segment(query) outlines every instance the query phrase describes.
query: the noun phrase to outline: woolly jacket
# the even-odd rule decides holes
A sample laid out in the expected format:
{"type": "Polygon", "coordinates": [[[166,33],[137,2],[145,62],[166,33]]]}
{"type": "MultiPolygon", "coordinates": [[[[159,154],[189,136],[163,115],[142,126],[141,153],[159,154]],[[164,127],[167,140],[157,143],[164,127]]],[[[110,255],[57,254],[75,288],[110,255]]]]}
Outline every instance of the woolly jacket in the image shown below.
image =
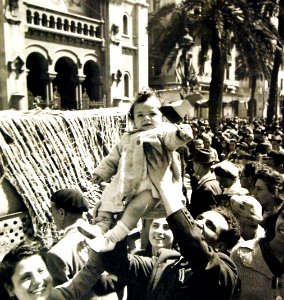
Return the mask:
{"type": "MultiPolygon", "coordinates": [[[[162,138],[167,148],[172,151],[185,144],[191,139],[191,130],[187,132],[183,126],[183,132],[188,134],[184,139],[180,137],[178,128],[174,125],[169,123],[163,123],[163,125],[157,128],[145,131],[134,131],[125,133],[122,137],[121,140],[104,159],[100,162],[99,166],[95,169],[94,173],[102,178],[105,182],[112,181],[107,185],[102,194],[100,211],[107,211],[115,213],[123,211],[126,204],[130,201],[140,192],[154,188],[150,181],[148,174],[146,159],[143,146],[146,141],[157,149],[161,151],[161,144],[158,136],[162,138]]],[[[175,151],[173,155],[172,170],[176,185],[180,185],[179,191],[181,191],[180,198],[183,199],[182,191],[181,168],[177,153],[175,151]]]]}
{"type": "MultiPolygon", "coordinates": [[[[260,240],[248,240],[237,245],[232,251],[231,256],[237,267],[241,283],[239,292],[234,297],[234,299],[249,300],[266,300],[277,299],[276,296],[282,296],[278,299],[284,299],[284,274],[278,277],[274,275],[265,260],[260,245],[260,240]]],[[[270,258],[273,255],[269,254],[270,258]]]]}

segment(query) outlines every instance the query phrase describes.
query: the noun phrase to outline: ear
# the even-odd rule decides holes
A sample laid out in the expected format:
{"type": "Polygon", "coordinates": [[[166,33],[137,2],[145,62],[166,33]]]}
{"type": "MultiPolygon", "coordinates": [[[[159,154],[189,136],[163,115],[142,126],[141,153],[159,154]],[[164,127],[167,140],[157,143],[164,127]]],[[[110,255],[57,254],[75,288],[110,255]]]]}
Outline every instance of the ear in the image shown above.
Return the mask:
{"type": "Polygon", "coordinates": [[[59,208],[59,213],[61,218],[64,218],[66,216],[66,212],[65,209],[61,208],[59,208]]]}
{"type": "Polygon", "coordinates": [[[14,290],[13,286],[10,285],[6,283],[5,282],[4,286],[6,290],[9,295],[10,298],[11,296],[11,298],[15,296],[14,290]]]}

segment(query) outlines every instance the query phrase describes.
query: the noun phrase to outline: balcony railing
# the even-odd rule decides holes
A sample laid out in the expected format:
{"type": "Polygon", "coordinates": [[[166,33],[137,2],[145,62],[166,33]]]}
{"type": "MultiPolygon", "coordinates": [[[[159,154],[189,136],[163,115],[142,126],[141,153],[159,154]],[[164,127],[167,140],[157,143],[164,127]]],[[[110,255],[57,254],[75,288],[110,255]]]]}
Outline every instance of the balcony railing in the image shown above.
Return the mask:
{"type": "Polygon", "coordinates": [[[74,14],[57,11],[52,10],[47,8],[43,8],[32,4],[25,3],[26,5],[26,21],[28,29],[35,29],[43,31],[82,39],[86,39],[99,42],[103,42],[103,35],[102,37],[104,21],[81,16],[74,14]]]}

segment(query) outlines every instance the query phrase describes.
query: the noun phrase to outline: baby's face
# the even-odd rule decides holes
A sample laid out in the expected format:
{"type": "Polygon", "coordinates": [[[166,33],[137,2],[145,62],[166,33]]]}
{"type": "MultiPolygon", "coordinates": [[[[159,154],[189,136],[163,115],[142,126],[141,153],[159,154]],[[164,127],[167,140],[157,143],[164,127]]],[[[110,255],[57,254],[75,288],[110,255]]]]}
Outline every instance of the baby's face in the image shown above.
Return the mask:
{"type": "Polygon", "coordinates": [[[155,97],[150,97],[143,103],[139,103],[135,104],[134,111],[134,121],[135,127],[139,130],[144,131],[155,128],[161,125],[162,123],[162,115],[159,109],[161,105],[160,106],[160,101],[155,97]]]}

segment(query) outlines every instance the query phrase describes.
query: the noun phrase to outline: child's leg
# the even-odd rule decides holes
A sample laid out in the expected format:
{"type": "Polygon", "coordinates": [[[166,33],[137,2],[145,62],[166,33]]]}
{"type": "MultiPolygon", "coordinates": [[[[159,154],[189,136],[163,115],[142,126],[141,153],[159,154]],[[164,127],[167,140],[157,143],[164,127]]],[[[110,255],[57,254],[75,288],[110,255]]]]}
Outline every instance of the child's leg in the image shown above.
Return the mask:
{"type": "Polygon", "coordinates": [[[147,212],[153,209],[156,203],[152,197],[152,194],[150,190],[148,190],[140,193],[128,204],[123,214],[122,218],[118,221],[116,225],[104,235],[105,239],[104,245],[97,245],[94,250],[98,252],[102,252],[112,250],[117,242],[123,240],[136,225],[139,219],[147,212]]]}
{"type": "Polygon", "coordinates": [[[106,233],[113,225],[114,224],[113,213],[105,211],[101,211],[99,210],[96,215],[97,216],[93,216],[93,224],[96,226],[93,226],[93,229],[97,228],[96,229],[96,236],[98,236],[106,233]]]}

